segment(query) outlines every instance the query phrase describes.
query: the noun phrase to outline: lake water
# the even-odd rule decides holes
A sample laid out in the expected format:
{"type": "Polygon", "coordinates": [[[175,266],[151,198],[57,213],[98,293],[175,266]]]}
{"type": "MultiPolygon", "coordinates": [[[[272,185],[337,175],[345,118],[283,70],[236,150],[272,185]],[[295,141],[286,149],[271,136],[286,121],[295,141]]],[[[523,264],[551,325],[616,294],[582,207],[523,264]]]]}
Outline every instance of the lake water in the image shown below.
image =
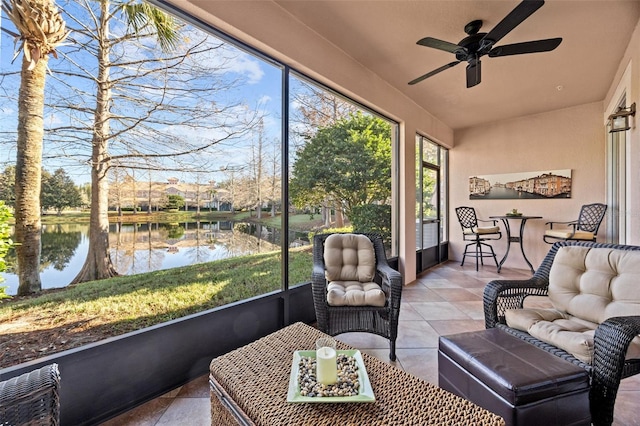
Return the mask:
{"type": "MultiPolygon", "coordinates": [[[[282,237],[281,230],[253,223],[235,222],[193,221],[195,222],[165,223],[111,224],[109,237],[111,258],[116,270],[123,275],[129,275],[218,260],[238,256],[279,250],[282,237]]],[[[43,289],[64,287],[77,275],[84,263],[88,249],[88,224],[68,223],[70,224],[43,225],[41,261],[41,280],[43,289]]],[[[16,295],[18,286],[18,276],[8,272],[1,275],[6,279],[0,286],[8,286],[7,294],[16,295]]],[[[289,239],[291,246],[309,244],[306,233],[290,232],[289,239]]],[[[8,266],[15,265],[15,252],[10,251],[6,258],[8,266]]]]}

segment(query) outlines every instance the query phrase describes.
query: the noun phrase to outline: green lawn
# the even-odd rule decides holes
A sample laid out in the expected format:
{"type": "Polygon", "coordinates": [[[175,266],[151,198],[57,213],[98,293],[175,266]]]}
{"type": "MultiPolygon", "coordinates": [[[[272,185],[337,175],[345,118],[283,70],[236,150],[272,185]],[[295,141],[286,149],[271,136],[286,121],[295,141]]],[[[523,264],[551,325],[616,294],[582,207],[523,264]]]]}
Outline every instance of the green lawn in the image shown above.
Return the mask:
{"type": "MultiPolygon", "coordinates": [[[[0,301],[0,347],[12,345],[40,356],[142,328],[280,289],[281,285],[281,252],[245,256],[130,276],[124,276],[81,284],[54,291],[46,291],[38,296],[0,301]],[[40,349],[42,342],[47,342],[44,349],[40,349]],[[15,345],[16,339],[20,339],[20,345],[15,345]]],[[[310,281],[312,257],[310,245],[290,251],[289,264],[290,286],[310,281]]],[[[3,359],[0,369],[14,363],[3,359]]],[[[25,359],[19,358],[20,362],[37,357],[31,356],[25,359]]]]}
{"type": "MultiPolygon", "coordinates": [[[[267,253],[238,257],[182,267],[85,283],[60,289],[43,291],[40,295],[0,300],[0,347],[7,356],[2,357],[1,368],[153,325],[281,289],[281,252],[267,253]]],[[[289,250],[289,286],[310,281],[312,265],[311,245],[289,250]]],[[[119,219],[124,222],[163,220],[169,217],[182,221],[194,218],[195,212],[159,213],[150,216],[145,213],[133,214],[129,211],[119,219]]],[[[312,220],[309,215],[291,215],[290,228],[305,232],[313,229],[322,222],[317,216],[312,220]]],[[[203,212],[199,217],[204,220],[258,220],[247,211],[231,215],[227,212],[203,212]]],[[[43,223],[81,222],[88,220],[88,213],[65,213],[61,215],[43,215],[43,223]]],[[[264,215],[259,222],[279,228],[281,218],[264,215]]],[[[118,220],[118,216],[110,215],[110,221],[118,220]]]]}

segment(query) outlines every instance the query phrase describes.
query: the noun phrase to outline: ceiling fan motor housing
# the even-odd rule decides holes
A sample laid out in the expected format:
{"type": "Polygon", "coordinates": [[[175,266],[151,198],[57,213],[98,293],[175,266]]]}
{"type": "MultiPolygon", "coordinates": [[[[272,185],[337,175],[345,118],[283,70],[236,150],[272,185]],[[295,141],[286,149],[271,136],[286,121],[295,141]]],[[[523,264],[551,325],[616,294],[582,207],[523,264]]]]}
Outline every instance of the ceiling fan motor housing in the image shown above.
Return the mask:
{"type": "Polygon", "coordinates": [[[468,61],[473,58],[484,55],[490,50],[493,43],[489,42],[489,40],[483,40],[487,33],[476,33],[466,37],[457,44],[462,48],[455,51],[456,59],[463,61],[468,61]]]}

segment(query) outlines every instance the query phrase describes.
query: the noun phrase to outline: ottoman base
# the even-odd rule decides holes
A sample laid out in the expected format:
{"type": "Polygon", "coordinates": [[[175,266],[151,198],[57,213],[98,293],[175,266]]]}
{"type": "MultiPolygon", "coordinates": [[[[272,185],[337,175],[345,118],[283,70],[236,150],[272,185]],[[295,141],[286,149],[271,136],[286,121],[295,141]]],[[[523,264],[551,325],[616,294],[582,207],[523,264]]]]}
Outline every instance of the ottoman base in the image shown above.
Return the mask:
{"type": "Polygon", "coordinates": [[[507,425],[534,426],[567,426],[590,425],[589,396],[589,379],[586,371],[572,364],[498,329],[440,337],[438,356],[439,386],[503,417],[507,425]]]}

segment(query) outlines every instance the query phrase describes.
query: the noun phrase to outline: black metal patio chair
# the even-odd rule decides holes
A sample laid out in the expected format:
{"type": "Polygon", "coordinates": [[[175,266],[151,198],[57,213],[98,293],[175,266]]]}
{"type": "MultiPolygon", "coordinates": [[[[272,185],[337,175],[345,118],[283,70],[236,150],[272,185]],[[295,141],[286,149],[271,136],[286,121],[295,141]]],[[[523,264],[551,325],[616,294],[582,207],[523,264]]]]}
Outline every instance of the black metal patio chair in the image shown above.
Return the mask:
{"type": "Polygon", "coordinates": [[[484,264],[482,260],[486,257],[492,257],[499,269],[496,255],[491,245],[485,242],[491,240],[499,240],[502,235],[496,220],[482,220],[477,218],[475,208],[463,206],[455,209],[460,224],[462,228],[463,241],[469,241],[465,248],[461,265],[462,267],[467,256],[476,257],[476,271],[478,271],[478,263],[484,264]],[[491,226],[479,226],[479,222],[491,223],[491,226]],[[486,247],[488,250],[482,249],[486,247]],[[473,250],[469,251],[470,247],[473,250]]]}
{"type": "Polygon", "coordinates": [[[548,222],[545,224],[550,226],[545,232],[543,239],[546,243],[551,244],[558,241],[567,241],[571,240],[578,241],[591,241],[595,242],[598,230],[607,210],[607,205],[600,203],[595,203],[582,206],[577,220],[565,222],[548,222]],[[554,230],[554,225],[563,225],[562,229],[557,227],[554,230]]]}

